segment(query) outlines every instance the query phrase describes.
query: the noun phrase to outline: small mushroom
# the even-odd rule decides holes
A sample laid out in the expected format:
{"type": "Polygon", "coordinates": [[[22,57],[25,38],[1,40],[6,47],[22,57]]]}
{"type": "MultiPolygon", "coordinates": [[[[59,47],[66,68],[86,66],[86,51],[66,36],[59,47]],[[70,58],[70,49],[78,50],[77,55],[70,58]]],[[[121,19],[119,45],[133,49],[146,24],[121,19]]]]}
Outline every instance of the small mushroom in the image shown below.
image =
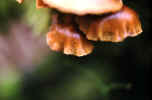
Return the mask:
{"type": "Polygon", "coordinates": [[[48,8],[47,4],[46,4],[41,0],[36,0],[36,7],[39,8],[48,8]]]}
{"type": "Polygon", "coordinates": [[[59,19],[57,14],[55,14],[54,16],[53,14],[52,21],[53,21],[52,24],[50,31],[49,33],[48,31],[47,38],[47,43],[52,50],[57,51],[63,51],[65,55],[66,54],[69,55],[82,56],[87,55],[92,52],[93,48],[93,46],[88,40],[84,38],[76,28],[73,23],[71,23],[72,18],[71,16],[67,16],[63,17],[62,15],[62,19],[64,19],[64,22],[61,22],[59,19]]]}
{"type": "Polygon", "coordinates": [[[127,37],[132,37],[136,36],[142,32],[141,24],[139,19],[135,11],[134,11],[126,6],[122,6],[124,7],[119,11],[115,13],[105,15],[101,16],[77,16],[76,20],[79,25],[80,30],[84,32],[89,40],[91,40],[98,41],[96,40],[105,41],[116,42],[120,42],[126,38],[127,37]]]}
{"type": "Polygon", "coordinates": [[[123,5],[122,0],[37,0],[40,1],[47,5],[51,8],[54,8],[60,11],[61,12],[65,13],[69,13],[79,15],[93,14],[97,15],[105,13],[114,12],[119,11],[122,7],[123,5]]]}
{"type": "Polygon", "coordinates": [[[16,0],[17,2],[21,4],[24,0],[16,0]]]}

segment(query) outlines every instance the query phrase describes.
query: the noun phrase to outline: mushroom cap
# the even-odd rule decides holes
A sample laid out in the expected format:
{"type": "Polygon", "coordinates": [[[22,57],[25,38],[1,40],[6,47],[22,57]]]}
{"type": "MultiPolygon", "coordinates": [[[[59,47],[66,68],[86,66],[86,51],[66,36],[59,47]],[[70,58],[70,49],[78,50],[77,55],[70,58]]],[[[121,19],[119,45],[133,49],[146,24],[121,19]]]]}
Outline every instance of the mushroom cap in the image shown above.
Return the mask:
{"type": "Polygon", "coordinates": [[[40,0],[38,1],[43,1],[44,3],[45,4],[49,6],[50,8],[54,8],[64,13],[70,13],[78,15],[94,14],[101,14],[106,13],[119,11],[122,7],[123,5],[122,0],[40,0]]]}
{"type": "Polygon", "coordinates": [[[16,0],[17,2],[21,4],[24,0],[16,0]]]}
{"type": "Polygon", "coordinates": [[[78,17],[76,18],[76,22],[78,23],[80,30],[84,32],[85,33],[88,40],[92,40],[96,41],[98,40],[103,41],[116,42],[120,42],[124,40],[125,38],[129,37],[133,37],[139,35],[142,31],[142,29],[140,21],[136,12],[126,6],[123,6],[122,10],[121,8],[121,11],[115,13],[109,14],[102,16],[95,16],[97,17],[91,16],[84,16],[78,17]]]}
{"type": "MultiPolygon", "coordinates": [[[[57,19],[57,15],[53,15],[53,18],[52,18],[54,22],[53,23],[51,27],[50,32],[48,32],[47,37],[47,43],[52,50],[57,51],[61,51],[65,53],[63,54],[72,55],[79,56],[83,56],[87,55],[91,53],[93,49],[93,45],[85,38],[80,34],[73,25],[68,19],[68,21],[66,20],[66,24],[60,23],[58,23],[59,20],[57,19]]],[[[69,20],[69,17],[69,15],[66,19],[68,18],[69,20]]]]}
{"type": "Polygon", "coordinates": [[[47,8],[48,6],[41,0],[36,0],[36,7],[39,8],[47,8]]]}
{"type": "MultiPolygon", "coordinates": [[[[36,0],[36,7],[39,8],[43,8],[48,7],[45,3],[44,4],[42,0],[36,0]]],[[[24,0],[16,0],[17,2],[21,4],[22,2],[23,4],[24,0]]]]}

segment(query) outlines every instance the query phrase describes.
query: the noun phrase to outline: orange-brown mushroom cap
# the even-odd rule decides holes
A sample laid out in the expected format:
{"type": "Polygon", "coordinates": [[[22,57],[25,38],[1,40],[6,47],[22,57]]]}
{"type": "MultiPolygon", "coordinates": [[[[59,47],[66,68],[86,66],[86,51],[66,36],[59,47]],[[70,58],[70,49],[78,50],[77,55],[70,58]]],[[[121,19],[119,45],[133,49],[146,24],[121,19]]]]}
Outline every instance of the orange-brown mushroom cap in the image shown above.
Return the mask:
{"type": "Polygon", "coordinates": [[[16,0],[17,2],[21,4],[24,0],[16,0]]]}
{"type": "Polygon", "coordinates": [[[47,8],[48,6],[41,0],[36,0],[36,7],[39,8],[47,8]]]}
{"type": "MultiPolygon", "coordinates": [[[[42,0],[36,0],[36,7],[39,8],[44,8],[49,7],[45,4],[44,4],[42,0]]],[[[21,2],[22,4],[24,0],[16,0],[17,2],[21,4],[21,2]]]]}
{"type": "Polygon", "coordinates": [[[50,8],[54,8],[64,13],[70,13],[78,15],[94,14],[101,14],[106,13],[119,11],[122,7],[123,5],[122,0],[39,0],[44,2],[43,3],[48,5],[50,8]]]}
{"type": "Polygon", "coordinates": [[[82,56],[87,55],[92,52],[93,48],[93,45],[79,33],[73,25],[67,21],[67,23],[65,24],[58,23],[57,15],[54,15],[52,19],[54,21],[51,27],[50,32],[48,32],[47,37],[47,43],[52,50],[57,51],[63,51],[65,55],[66,54],[69,55],[82,56]]]}
{"type": "Polygon", "coordinates": [[[89,40],[92,40],[97,41],[97,40],[113,42],[120,42],[125,39],[125,38],[130,36],[131,37],[136,36],[142,32],[141,24],[139,19],[136,13],[136,12],[129,8],[125,6],[124,6],[121,11],[114,13],[103,16],[90,17],[86,16],[82,17],[77,17],[76,20],[79,25],[80,30],[84,32],[89,40]]]}

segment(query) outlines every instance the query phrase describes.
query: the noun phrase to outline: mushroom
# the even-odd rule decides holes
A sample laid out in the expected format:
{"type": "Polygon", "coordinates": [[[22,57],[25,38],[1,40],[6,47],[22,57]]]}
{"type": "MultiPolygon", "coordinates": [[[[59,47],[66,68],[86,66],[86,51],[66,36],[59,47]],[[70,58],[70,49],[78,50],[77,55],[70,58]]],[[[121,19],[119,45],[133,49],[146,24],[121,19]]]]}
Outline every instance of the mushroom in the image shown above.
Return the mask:
{"type": "Polygon", "coordinates": [[[44,8],[49,7],[41,0],[36,0],[36,7],[39,8],[44,8]]]}
{"type": "Polygon", "coordinates": [[[120,11],[113,13],[101,16],[78,16],[76,19],[76,21],[79,25],[80,30],[84,32],[86,35],[87,39],[96,41],[98,40],[102,41],[119,42],[123,41],[126,38],[130,36],[131,37],[132,37],[136,36],[142,32],[141,24],[137,15],[136,12],[126,6],[123,6],[123,7],[120,11]]]}
{"type": "MultiPolygon", "coordinates": [[[[135,11],[134,11],[126,6],[124,6],[122,0],[36,0],[37,9],[38,8],[52,8],[59,12],[57,14],[53,14],[52,21],[53,21],[50,30],[47,35],[47,43],[52,50],[58,51],[62,51],[66,54],[78,56],[82,56],[87,55],[92,52],[93,48],[93,46],[89,40],[98,41],[98,40],[102,41],[111,42],[120,42],[124,40],[124,39],[128,37],[132,37],[136,36],[142,32],[142,29],[140,21],[138,16],[135,11]],[[59,16],[62,15],[61,17],[59,16]]],[[[24,0],[18,0],[17,1],[21,2],[24,0]]]]}
{"type": "MultiPolygon", "coordinates": [[[[42,0],[36,0],[36,7],[39,8],[43,8],[48,7],[45,3],[44,4],[42,0]]],[[[17,2],[21,4],[21,2],[22,4],[24,0],[16,0],[17,2]]]]}
{"type": "Polygon", "coordinates": [[[37,0],[40,1],[49,6],[50,8],[54,8],[60,11],[61,12],[65,13],[69,13],[73,14],[80,15],[92,14],[97,15],[105,13],[114,12],[119,11],[122,7],[123,5],[122,0],[37,0]]]}
{"type": "Polygon", "coordinates": [[[52,22],[53,20],[52,25],[50,29],[50,32],[48,32],[47,37],[47,43],[52,50],[57,51],[62,51],[65,53],[63,54],[72,55],[79,56],[83,56],[87,55],[92,52],[93,48],[93,46],[87,39],[82,36],[83,35],[79,33],[81,32],[77,30],[73,23],[70,22],[74,19],[71,18],[73,17],[69,15],[65,16],[62,16],[62,19],[64,19],[64,23],[61,19],[59,21],[59,16],[59,15],[57,14],[53,15],[52,20],[52,22]]]}
{"type": "Polygon", "coordinates": [[[16,0],[17,2],[21,4],[24,0],[16,0]]]}

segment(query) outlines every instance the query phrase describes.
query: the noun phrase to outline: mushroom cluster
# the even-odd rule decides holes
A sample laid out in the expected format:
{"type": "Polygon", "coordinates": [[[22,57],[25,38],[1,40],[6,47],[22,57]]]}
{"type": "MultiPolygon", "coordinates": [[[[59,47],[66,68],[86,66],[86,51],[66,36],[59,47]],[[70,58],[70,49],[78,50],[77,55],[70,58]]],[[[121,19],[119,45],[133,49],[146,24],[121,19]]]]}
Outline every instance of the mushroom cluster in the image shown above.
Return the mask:
{"type": "MultiPolygon", "coordinates": [[[[59,12],[53,14],[52,17],[52,23],[50,29],[50,30],[47,34],[47,43],[52,50],[57,51],[61,51],[65,54],[79,56],[83,56],[87,55],[93,51],[93,45],[90,40],[95,41],[117,42],[122,42],[125,38],[129,37],[133,37],[139,35],[142,31],[142,29],[140,21],[138,16],[136,12],[130,8],[129,8],[123,4],[122,0],[36,0],[36,4],[37,8],[45,8],[45,7],[54,9],[59,12]]],[[[16,0],[20,3],[24,2],[22,1],[24,0],[16,0]]]]}

